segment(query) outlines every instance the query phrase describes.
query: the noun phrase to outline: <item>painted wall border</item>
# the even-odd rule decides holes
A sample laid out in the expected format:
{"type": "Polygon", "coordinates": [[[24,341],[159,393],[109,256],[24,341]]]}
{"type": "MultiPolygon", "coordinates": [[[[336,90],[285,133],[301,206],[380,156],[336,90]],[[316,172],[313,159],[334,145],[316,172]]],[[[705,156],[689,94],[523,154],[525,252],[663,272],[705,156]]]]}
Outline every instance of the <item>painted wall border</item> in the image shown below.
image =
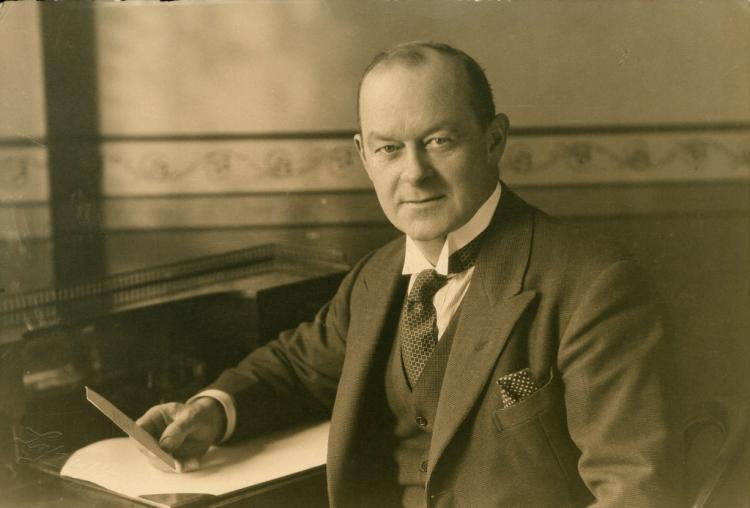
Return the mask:
{"type": "MultiPolygon", "coordinates": [[[[370,183],[350,139],[324,139],[290,140],[263,139],[257,140],[104,142],[102,148],[104,159],[104,196],[113,196],[333,191],[364,190],[370,188],[370,183]]],[[[750,180],[750,133],[718,132],[714,133],[677,133],[611,134],[580,136],[557,135],[541,136],[516,136],[510,139],[500,170],[507,183],[526,186],[538,185],[607,184],[661,182],[750,180]]]]}
{"type": "MultiPolygon", "coordinates": [[[[103,160],[102,197],[252,194],[364,191],[371,188],[352,143],[349,132],[288,133],[176,136],[103,136],[89,141],[99,144],[103,160]]],[[[750,125],[726,126],[701,128],[695,126],[637,127],[619,126],[518,129],[511,137],[499,171],[509,184],[520,186],[556,186],[598,184],[631,184],[669,182],[725,182],[750,180],[750,125]]],[[[50,201],[46,139],[0,140],[0,207],[20,203],[36,203],[50,201]]]]}

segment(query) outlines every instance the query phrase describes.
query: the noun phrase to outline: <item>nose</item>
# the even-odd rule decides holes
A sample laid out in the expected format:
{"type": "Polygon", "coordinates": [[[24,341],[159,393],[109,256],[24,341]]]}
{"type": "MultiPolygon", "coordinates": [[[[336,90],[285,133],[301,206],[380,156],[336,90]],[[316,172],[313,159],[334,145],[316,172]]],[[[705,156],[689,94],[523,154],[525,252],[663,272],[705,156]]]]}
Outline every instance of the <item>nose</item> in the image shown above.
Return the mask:
{"type": "Polygon", "coordinates": [[[424,151],[417,148],[406,149],[407,155],[404,159],[401,174],[401,179],[406,182],[413,184],[417,184],[430,177],[435,173],[424,151]]]}

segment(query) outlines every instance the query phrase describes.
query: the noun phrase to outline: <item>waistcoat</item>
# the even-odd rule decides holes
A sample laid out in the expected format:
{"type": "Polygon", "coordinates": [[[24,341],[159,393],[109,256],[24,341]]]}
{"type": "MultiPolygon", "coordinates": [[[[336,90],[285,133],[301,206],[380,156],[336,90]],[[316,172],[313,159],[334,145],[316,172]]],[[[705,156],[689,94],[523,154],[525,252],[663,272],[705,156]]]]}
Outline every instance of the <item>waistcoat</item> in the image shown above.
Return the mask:
{"type": "Polygon", "coordinates": [[[437,344],[415,386],[410,389],[403,366],[399,341],[394,339],[386,368],[385,379],[385,393],[387,405],[393,417],[393,434],[395,441],[393,456],[397,469],[398,484],[401,489],[403,506],[416,507],[424,505],[424,493],[433,425],[443,378],[461,309],[459,307],[437,344]]]}

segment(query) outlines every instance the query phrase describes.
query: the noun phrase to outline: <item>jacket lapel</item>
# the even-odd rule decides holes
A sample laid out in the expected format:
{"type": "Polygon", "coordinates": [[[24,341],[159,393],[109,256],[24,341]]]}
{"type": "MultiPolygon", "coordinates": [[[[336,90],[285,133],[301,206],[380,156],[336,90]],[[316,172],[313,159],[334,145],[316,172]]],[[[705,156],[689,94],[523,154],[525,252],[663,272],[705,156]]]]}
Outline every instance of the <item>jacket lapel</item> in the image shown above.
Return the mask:
{"type": "Polygon", "coordinates": [[[533,229],[532,209],[505,187],[500,204],[485,236],[470,285],[464,300],[445,373],[436,415],[431,445],[428,478],[436,466],[441,455],[480,396],[514,326],[535,295],[535,291],[521,291],[529,259],[533,229]]]}
{"type": "MultiPolygon", "coordinates": [[[[404,245],[402,241],[392,252],[384,257],[382,262],[373,263],[367,267],[366,273],[362,272],[361,283],[365,292],[363,302],[351,310],[352,320],[347,334],[348,338],[346,355],[338,385],[346,388],[338,391],[332,415],[331,437],[329,444],[327,470],[331,487],[347,485],[346,477],[354,471],[345,461],[352,458],[352,444],[358,441],[357,431],[366,427],[367,422],[360,421],[364,416],[363,404],[366,400],[368,383],[372,375],[379,344],[383,335],[383,329],[398,292],[402,287],[401,269],[404,256],[404,245]]],[[[332,497],[338,497],[336,492],[331,492],[332,497]]]]}

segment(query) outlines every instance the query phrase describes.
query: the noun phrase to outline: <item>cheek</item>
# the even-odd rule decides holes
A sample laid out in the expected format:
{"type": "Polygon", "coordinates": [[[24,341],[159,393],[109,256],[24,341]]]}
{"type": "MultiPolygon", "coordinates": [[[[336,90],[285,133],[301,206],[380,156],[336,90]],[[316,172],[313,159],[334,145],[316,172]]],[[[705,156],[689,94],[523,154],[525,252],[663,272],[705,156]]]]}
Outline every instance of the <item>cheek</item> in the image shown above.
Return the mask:
{"type": "Polygon", "coordinates": [[[382,208],[386,211],[392,209],[395,198],[396,188],[394,180],[387,178],[382,174],[370,174],[376,176],[370,177],[379,202],[382,208]]]}

